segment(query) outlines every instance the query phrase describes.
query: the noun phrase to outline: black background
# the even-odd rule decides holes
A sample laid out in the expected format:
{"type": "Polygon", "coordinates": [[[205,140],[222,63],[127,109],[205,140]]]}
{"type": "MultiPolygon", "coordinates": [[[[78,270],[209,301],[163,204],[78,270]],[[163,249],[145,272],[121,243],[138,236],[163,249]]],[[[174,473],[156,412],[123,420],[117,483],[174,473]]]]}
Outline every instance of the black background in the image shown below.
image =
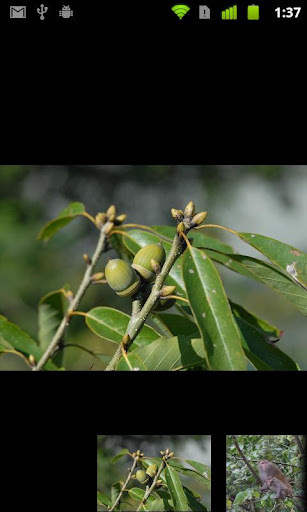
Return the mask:
{"type": "MultiPolygon", "coordinates": [[[[305,66],[306,22],[304,17],[300,23],[268,21],[269,7],[265,8],[267,18],[258,23],[239,20],[234,24],[200,21],[190,15],[180,21],[170,10],[171,3],[162,0],[154,2],[104,2],[70,3],[76,14],[72,20],[47,19],[43,26],[36,16],[10,24],[7,2],[0,5],[2,53],[1,164],[164,163],[243,164],[306,164],[305,82],[302,78],[305,66]]],[[[1,501],[9,503],[4,510],[29,508],[33,510],[96,510],[96,435],[121,433],[212,434],[212,510],[223,510],[225,506],[225,434],[304,434],[306,373],[239,373],[235,372],[189,373],[58,373],[16,373],[4,372],[0,374],[1,398],[1,501]],[[109,394],[115,380],[117,387],[117,394],[109,394]]],[[[213,3],[226,8],[235,2],[213,3]]],[[[193,7],[197,2],[186,2],[193,7]]],[[[276,4],[266,2],[271,8],[276,4]]]]}

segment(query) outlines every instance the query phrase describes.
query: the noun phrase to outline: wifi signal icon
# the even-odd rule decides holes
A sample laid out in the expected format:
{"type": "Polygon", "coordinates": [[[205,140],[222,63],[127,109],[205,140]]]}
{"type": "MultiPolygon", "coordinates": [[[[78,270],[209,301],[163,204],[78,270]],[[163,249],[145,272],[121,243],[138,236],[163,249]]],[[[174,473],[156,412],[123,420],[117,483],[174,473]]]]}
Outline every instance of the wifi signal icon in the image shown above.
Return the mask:
{"type": "Polygon", "coordinates": [[[172,11],[179,17],[180,21],[184,16],[190,9],[190,7],[184,4],[177,4],[172,7],[172,11]]]}

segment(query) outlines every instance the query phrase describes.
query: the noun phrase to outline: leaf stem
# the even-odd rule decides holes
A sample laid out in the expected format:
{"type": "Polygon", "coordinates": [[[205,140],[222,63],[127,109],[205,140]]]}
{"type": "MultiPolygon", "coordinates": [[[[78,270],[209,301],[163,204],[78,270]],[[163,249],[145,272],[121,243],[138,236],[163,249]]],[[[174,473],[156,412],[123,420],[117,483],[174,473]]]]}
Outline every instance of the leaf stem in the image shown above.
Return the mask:
{"type": "Polygon", "coordinates": [[[75,313],[87,289],[92,281],[92,274],[101,255],[106,249],[107,233],[111,223],[107,221],[100,230],[100,234],[96,248],[92,257],[91,262],[87,267],[77,292],[70,304],[50,343],[38,363],[33,367],[32,371],[39,371],[45,364],[52,355],[58,346],[65,331],[69,325],[72,314],[75,313]]]}
{"type": "Polygon", "coordinates": [[[238,233],[236,231],[232,230],[229,228],[223,226],[212,224],[206,224],[199,226],[194,228],[194,229],[199,230],[205,228],[217,228],[228,231],[229,232],[233,234],[238,235],[238,233]]]}
{"type": "MultiPolygon", "coordinates": [[[[164,282],[176,260],[177,260],[184,250],[183,241],[180,236],[176,234],[173,241],[172,247],[160,272],[157,276],[151,292],[143,306],[137,311],[132,310],[132,314],[125,334],[128,334],[130,338],[130,346],[141,330],[148,316],[156,304],[160,297],[160,292],[163,286],[164,282]]],[[[110,371],[114,370],[117,363],[121,357],[122,354],[121,343],[110,362],[107,366],[105,371],[110,371]]]]}
{"type": "Polygon", "coordinates": [[[135,458],[133,462],[133,464],[130,470],[129,471],[127,478],[121,489],[121,490],[117,497],[115,501],[109,510],[111,511],[109,512],[113,511],[116,506],[119,502],[122,496],[122,495],[126,488],[131,478],[137,462],[138,458],[135,458]]]}
{"type": "Polygon", "coordinates": [[[156,486],[157,480],[158,480],[161,473],[165,467],[166,463],[164,459],[163,459],[159,468],[154,478],[151,486],[147,489],[141,502],[139,506],[136,510],[137,511],[141,510],[141,509],[145,503],[156,486]]]}

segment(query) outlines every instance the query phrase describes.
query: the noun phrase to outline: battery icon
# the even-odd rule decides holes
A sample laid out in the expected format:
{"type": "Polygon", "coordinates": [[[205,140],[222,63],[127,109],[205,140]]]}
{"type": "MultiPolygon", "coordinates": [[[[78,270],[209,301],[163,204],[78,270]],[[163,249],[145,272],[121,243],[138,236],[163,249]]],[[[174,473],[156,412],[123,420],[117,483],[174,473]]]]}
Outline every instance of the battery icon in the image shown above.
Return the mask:
{"type": "Polygon", "coordinates": [[[247,16],[248,20],[259,20],[259,5],[251,4],[253,5],[249,5],[247,9],[247,16]]]}

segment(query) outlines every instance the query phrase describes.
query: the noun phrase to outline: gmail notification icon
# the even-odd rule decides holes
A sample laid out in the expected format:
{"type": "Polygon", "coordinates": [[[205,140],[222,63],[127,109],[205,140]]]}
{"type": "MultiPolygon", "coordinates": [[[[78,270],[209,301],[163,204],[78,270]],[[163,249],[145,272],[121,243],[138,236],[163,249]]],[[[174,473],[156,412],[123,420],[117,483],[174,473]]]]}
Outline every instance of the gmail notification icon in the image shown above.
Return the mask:
{"type": "Polygon", "coordinates": [[[26,18],[26,6],[10,6],[10,18],[26,18]]]}

